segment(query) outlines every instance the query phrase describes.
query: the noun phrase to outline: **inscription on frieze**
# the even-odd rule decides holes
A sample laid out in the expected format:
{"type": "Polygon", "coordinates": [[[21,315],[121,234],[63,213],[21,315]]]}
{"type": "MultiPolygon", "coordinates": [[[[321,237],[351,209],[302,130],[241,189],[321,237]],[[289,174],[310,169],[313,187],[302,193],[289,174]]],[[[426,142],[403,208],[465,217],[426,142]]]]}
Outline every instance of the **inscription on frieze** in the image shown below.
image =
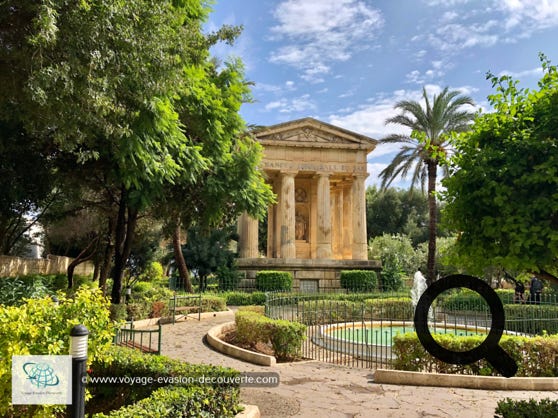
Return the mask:
{"type": "Polygon", "coordinates": [[[261,168],[264,169],[287,170],[300,171],[334,172],[353,173],[366,173],[366,165],[355,165],[351,164],[329,163],[295,162],[262,160],[261,164],[261,168]]]}

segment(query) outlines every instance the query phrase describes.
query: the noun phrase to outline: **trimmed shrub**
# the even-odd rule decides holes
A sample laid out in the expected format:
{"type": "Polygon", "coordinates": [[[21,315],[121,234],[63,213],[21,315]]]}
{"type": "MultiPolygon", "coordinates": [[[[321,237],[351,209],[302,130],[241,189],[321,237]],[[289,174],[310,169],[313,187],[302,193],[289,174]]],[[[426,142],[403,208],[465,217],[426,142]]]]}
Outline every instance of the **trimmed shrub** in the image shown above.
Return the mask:
{"type": "Polygon", "coordinates": [[[299,321],[307,325],[312,325],[329,324],[337,322],[345,322],[359,320],[365,316],[365,304],[342,300],[332,300],[324,299],[322,300],[306,300],[298,302],[297,309],[299,321]]]}
{"type": "MultiPolygon", "coordinates": [[[[471,364],[463,365],[448,364],[430,355],[424,348],[415,333],[395,335],[392,350],[396,357],[392,366],[398,370],[416,371],[474,375],[500,376],[490,363],[483,359],[471,364]]],[[[517,377],[558,377],[558,367],[554,360],[558,354],[558,336],[546,336],[528,337],[504,335],[501,339],[499,344],[516,362],[518,366],[517,377]]],[[[485,338],[484,336],[467,336],[459,337],[449,334],[434,334],[434,339],[442,346],[452,351],[468,351],[480,345],[485,338]]]]}
{"type": "Polygon", "coordinates": [[[341,287],[349,291],[354,292],[363,292],[375,290],[378,284],[376,272],[369,270],[347,270],[345,271],[341,271],[340,276],[340,281],[341,287]]]}
{"type": "Polygon", "coordinates": [[[218,296],[210,295],[202,295],[202,312],[215,312],[226,311],[227,309],[226,303],[226,299],[222,297],[218,296]]]}
{"type": "Polygon", "coordinates": [[[278,360],[289,360],[299,357],[302,344],[306,337],[306,326],[300,323],[283,320],[274,320],[266,317],[256,312],[248,310],[238,310],[235,316],[236,324],[236,337],[240,343],[248,344],[254,347],[259,342],[266,344],[270,342],[274,350],[275,355],[278,360]]]}
{"type": "Polygon", "coordinates": [[[232,291],[219,294],[219,296],[226,298],[226,304],[230,306],[258,305],[264,305],[266,301],[266,297],[265,292],[255,292],[249,293],[237,291],[232,291]]]}
{"type": "Polygon", "coordinates": [[[413,320],[414,314],[414,309],[411,298],[407,297],[397,298],[390,297],[392,298],[374,299],[369,299],[365,300],[367,317],[373,320],[413,320]]]}
{"type": "Polygon", "coordinates": [[[292,288],[292,283],[293,281],[292,276],[289,272],[275,271],[260,271],[256,274],[255,285],[256,289],[260,291],[290,291],[292,288]]]}
{"type": "Polygon", "coordinates": [[[558,401],[547,398],[539,401],[533,399],[525,400],[515,400],[507,398],[498,402],[495,412],[496,413],[495,418],[541,418],[558,417],[558,401]]]}
{"type": "Polygon", "coordinates": [[[121,418],[144,417],[215,417],[233,417],[239,410],[239,382],[233,381],[240,376],[239,372],[232,369],[207,365],[197,365],[189,364],[163,356],[147,355],[135,350],[118,347],[113,347],[114,360],[110,363],[100,359],[92,365],[92,377],[142,377],[152,379],[153,384],[143,385],[112,385],[108,386],[90,385],[93,397],[87,404],[88,409],[95,408],[97,404],[104,404],[103,400],[121,403],[115,406],[124,406],[114,411],[94,414],[96,418],[106,417],[121,418]]]}
{"type": "Polygon", "coordinates": [[[522,333],[543,335],[544,333],[553,334],[558,333],[558,306],[554,305],[535,305],[512,304],[504,306],[506,322],[506,329],[508,330],[522,333]]]}
{"type": "Polygon", "coordinates": [[[238,308],[238,311],[246,311],[253,312],[257,313],[261,315],[265,315],[265,307],[260,305],[250,305],[248,306],[242,306],[238,308]]]}

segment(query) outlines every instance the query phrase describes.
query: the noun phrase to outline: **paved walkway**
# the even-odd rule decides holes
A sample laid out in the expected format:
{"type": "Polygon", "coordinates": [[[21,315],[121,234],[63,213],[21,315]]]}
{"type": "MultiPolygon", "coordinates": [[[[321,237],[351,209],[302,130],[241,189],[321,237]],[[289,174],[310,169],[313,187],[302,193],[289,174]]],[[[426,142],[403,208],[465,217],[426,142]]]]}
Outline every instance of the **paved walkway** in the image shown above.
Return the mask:
{"type": "Polygon", "coordinates": [[[205,343],[204,338],[206,331],[216,325],[234,320],[234,315],[230,313],[197,321],[193,319],[163,326],[162,354],[191,363],[201,363],[232,367],[240,371],[279,372],[281,382],[278,387],[266,388],[241,388],[241,398],[244,403],[258,405],[263,418],[308,417],[392,417],[403,418],[410,417],[493,418],[497,402],[507,397],[516,399],[541,398],[558,399],[558,392],[506,391],[490,391],[466,389],[387,385],[373,383],[373,370],[357,369],[311,361],[276,365],[272,367],[258,366],[232,358],[215,351],[205,343]]]}

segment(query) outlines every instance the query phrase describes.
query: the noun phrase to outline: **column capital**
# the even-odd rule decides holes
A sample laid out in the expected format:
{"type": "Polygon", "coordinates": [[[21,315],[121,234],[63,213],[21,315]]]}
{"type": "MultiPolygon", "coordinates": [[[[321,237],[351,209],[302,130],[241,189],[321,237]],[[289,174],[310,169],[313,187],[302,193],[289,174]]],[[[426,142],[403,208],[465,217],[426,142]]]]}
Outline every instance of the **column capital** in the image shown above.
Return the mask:
{"type": "Polygon", "coordinates": [[[332,174],[331,172],[323,171],[316,171],[313,176],[313,178],[328,177],[328,178],[332,176],[332,174]]]}
{"type": "Polygon", "coordinates": [[[354,172],[353,177],[359,180],[363,180],[369,177],[369,173],[355,173],[354,172]]]}
{"type": "Polygon", "coordinates": [[[298,173],[298,171],[294,170],[286,170],[284,171],[280,171],[278,172],[278,176],[283,177],[295,177],[298,173]]]}

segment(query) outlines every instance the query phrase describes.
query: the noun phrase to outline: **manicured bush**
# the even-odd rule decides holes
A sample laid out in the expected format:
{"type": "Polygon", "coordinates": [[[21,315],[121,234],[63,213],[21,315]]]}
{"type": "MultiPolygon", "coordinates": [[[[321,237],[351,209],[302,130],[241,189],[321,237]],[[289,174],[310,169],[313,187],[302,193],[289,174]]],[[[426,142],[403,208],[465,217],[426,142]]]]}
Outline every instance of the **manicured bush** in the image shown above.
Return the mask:
{"type": "Polygon", "coordinates": [[[233,369],[204,365],[194,365],[162,356],[148,355],[135,350],[119,347],[113,347],[114,360],[110,363],[100,359],[91,366],[91,377],[148,377],[153,379],[153,385],[120,385],[100,386],[90,385],[93,397],[87,404],[88,410],[94,409],[97,404],[103,404],[105,400],[120,402],[116,407],[124,406],[114,411],[95,414],[95,418],[108,417],[121,418],[144,417],[215,417],[232,417],[239,411],[239,382],[234,380],[240,376],[239,372],[233,369]]]}
{"type": "Polygon", "coordinates": [[[542,399],[539,401],[533,399],[525,400],[515,400],[507,398],[498,402],[495,412],[495,418],[543,418],[558,417],[558,400],[542,399]]]}
{"type": "Polygon", "coordinates": [[[256,289],[260,291],[290,291],[292,288],[292,276],[289,272],[273,271],[260,271],[256,274],[255,285],[256,289]]]}
{"type": "Polygon", "coordinates": [[[360,303],[343,300],[338,300],[325,299],[321,300],[307,300],[299,301],[297,305],[298,320],[307,325],[331,324],[337,322],[345,322],[357,320],[361,320],[366,315],[365,311],[366,307],[364,303],[360,303]]]}
{"type": "Polygon", "coordinates": [[[302,344],[306,337],[306,326],[298,322],[282,320],[274,320],[266,317],[259,313],[248,310],[238,310],[235,316],[236,324],[236,337],[239,342],[255,346],[258,342],[267,343],[271,343],[277,360],[289,360],[299,357],[302,344]]]}
{"type": "Polygon", "coordinates": [[[226,311],[227,309],[226,303],[226,299],[222,297],[218,296],[208,295],[202,295],[202,312],[213,312],[226,311]]]}
{"type": "Polygon", "coordinates": [[[366,307],[366,317],[372,320],[413,320],[414,314],[414,308],[410,297],[402,297],[398,298],[368,299],[365,301],[366,307]]]}
{"type": "Polygon", "coordinates": [[[384,291],[397,291],[402,288],[403,284],[403,280],[405,275],[401,265],[401,263],[396,254],[385,254],[382,258],[382,268],[380,284],[380,288],[384,291]]]}
{"type": "Polygon", "coordinates": [[[370,270],[348,270],[340,272],[340,281],[341,287],[349,291],[354,292],[365,292],[375,290],[378,284],[377,280],[377,276],[375,272],[370,270]]]}
{"type": "Polygon", "coordinates": [[[238,311],[248,311],[258,313],[258,314],[263,315],[265,314],[265,307],[260,305],[248,305],[246,306],[240,306],[238,309],[238,311]]]}
{"type": "MultiPolygon", "coordinates": [[[[516,362],[518,366],[517,377],[558,377],[558,365],[554,362],[558,352],[558,336],[546,336],[528,337],[505,335],[501,339],[499,344],[516,362]]],[[[424,348],[415,333],[395,335],[392,350],[396,357],[392,366],[398,370],[433,372],[457,374],[499,376],[498,372],[484,359],[468,365],[454,365],[443,362],[430,355],[424,348]]],[[[442,346],[452,351],[468,351],[480,345],[484,340],[484,336],[461,336],[434,334],[434,339],[442,346]]]]}
{"type": "Polygon", "coordinates": [[[554,305],[538,305],[516,304],[504,305],[506,324],[506,329],[512,331],[530,334],[537,334],[541,335],[544,333],[553,334],[558,333],[558,306],[554,305]]]}
{"type": "Polygon", "coordinates": [[[264,305],[266,301],[266,297],[265,292],[254,292],[250,293],[237,291],[231,291],[227,292],[221,293],[218,295],[226,299],[226,304],[230,306],[258,305],[264,305]]]}
{"type": "Polygon", "coordinates": [[[81,323],[89,329],[88,358],[91,363],[101,358],[108,362],[112,359],[111,348],[117,325],[110,318],[110,303],[98,289],[94,290],[84,288],[77,291],[73,298],[65,297],[61,291],[58,295],[58,305],[49,297],[28,300],[21,306],[0,307],[0,416],[16,416],[20,417],[41,416],[54,416],[56,411],[64,410],[64,407],[43,405],[24,406],[10,405],[11,393],[11,359],[13,355],[66,355],[69,351],[70,330],[73,326],[81,323]]]}

